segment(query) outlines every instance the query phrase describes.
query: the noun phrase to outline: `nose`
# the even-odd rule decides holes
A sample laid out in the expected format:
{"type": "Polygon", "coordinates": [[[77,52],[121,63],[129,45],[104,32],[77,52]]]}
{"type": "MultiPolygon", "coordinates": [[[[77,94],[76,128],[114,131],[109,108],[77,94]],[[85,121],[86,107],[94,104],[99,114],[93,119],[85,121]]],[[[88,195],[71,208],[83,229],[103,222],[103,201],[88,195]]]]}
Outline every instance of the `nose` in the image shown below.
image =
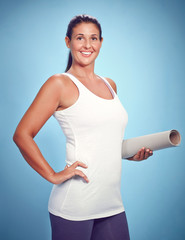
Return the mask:
{"type": "Polygon", "coordinates": [[[91,43],[89,39],[86,39],[85,43],[84,41],[84,47],[88,49],[89,48],[91,47],[91,43]]]}

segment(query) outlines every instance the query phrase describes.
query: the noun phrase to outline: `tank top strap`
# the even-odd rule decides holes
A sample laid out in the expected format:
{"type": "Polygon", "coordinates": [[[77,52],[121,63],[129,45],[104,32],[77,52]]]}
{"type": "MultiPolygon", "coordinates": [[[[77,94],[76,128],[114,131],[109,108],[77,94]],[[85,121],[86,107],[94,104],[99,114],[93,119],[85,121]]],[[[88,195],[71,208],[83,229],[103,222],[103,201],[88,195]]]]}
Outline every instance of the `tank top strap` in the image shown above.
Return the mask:
{"type": "MultiPolygon", "coordinates": [[[[84,95],[85,93],[85,95],[90,93],[90,95],[95,95],[97,97],[94,93],[93,93],[79,81],[76,77],[69,73],[61,73],[64,75],[68,76],[75,84],[78,88],[79,92],[83,92],[84,95]]],[[[104,77],[97,75],[98,77],[102,79],[109,89],[110,90],[113,97],[114,100],[117,96],[116,92],[114,90],[108,81],[104,77]]]]}
{"type": "Polygon", "coordinates": [[[117,95],[116,93],[109,82],[108,82],[106,78],[101,76],[97,75],[99,77],[103,80],[104,80],[105,83],[108,87],[111,92],[113,97],[115,98],[117,95]]]}
{"type": "Polygon", "coordinates": [[[74,76],[72,74],[68,73],[66,73],[66,72],[61,74],[68,76],[74,83],[77,87],[80,92],[83,91],[83,87],[81,82],[74,76]]]}

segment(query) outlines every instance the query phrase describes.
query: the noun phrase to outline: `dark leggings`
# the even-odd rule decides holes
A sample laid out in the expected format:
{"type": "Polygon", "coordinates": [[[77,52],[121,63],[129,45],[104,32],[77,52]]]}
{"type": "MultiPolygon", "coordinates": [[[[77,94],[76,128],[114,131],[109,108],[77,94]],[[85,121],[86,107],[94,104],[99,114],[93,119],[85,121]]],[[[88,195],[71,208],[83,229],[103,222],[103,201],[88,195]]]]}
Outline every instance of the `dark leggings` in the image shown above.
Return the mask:
{"type": "Polygon", "coordinates": [[[78,240],[76,239],[85,240],[129,240],[129,234],[126,216],[124,212],[108,217],[96,219],[79,221],[75,221],[67,220],[63,218],[56,216],[50,213],[50,217],[52,232],[52,240],[78,240]]]}

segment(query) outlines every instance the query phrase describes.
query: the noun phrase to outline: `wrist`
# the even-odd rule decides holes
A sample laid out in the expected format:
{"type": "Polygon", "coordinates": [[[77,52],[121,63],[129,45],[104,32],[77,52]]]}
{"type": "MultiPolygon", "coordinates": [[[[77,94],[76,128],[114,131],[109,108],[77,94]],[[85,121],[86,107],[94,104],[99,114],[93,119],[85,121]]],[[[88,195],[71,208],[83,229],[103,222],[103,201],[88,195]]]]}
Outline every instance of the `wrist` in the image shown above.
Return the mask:
{"type": "Polygon", "coordinates": [[[55,172],[51,173],[49,178],[48,181],[49,181],[53,184],[59,184],[65,181],[64,179],[63,172],[64,171],[59,171],[61,172],[55,172]]]}
{"type": "Polygon", "coordinates": [[[56,172],[54,171],[52,172],[48,175],[46,179],[53,184],[56,184],[56,172]]]}

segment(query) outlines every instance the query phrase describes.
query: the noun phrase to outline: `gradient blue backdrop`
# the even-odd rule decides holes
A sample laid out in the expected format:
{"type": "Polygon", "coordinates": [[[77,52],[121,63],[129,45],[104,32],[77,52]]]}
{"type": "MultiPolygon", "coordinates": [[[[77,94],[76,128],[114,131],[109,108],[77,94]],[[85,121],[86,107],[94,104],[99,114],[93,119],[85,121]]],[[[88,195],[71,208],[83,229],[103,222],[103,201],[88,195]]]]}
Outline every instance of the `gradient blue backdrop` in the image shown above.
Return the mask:
{"type": "MultiPolygon", "coordinates": [[[[18,0],[16,1],[1,1],[0,6],[0,48],[1,114],[1,132],[0,137],[1,145],[1,172],[0,176],[1,190],[0,206],[1,212],[1,229],[0,238],[4,240],[49,240],[51,233],[47,206],[52,184],[41,178],[23,159],[12,139],[14,131],[22,116],[31,103],[42,84],[53,74],[63,72],[66,65],[68,50],[65,45],[64,40],[67,24],[74,15],[85,13],[96,16],[102,25],[104,40],[100,55],[96,63],[96,73],[113,79],[117,84],[118,94],[129,115],[129,120],[124,137],[128,138],[176,128],[180,131],[183,139],[185,132],[184,92],[185,88],[184,78],[185,72],[185,1],[171,0],[115,0],[89,1],[84,0],[24,1],[18,0]]],[[[184,145],[183,140],[180,147],[156,152],[149,160],[138,163],[123,160],[122,195],[130,230],[131,240],[185,240],[185,174],[184,145]]],[[[65,139],[55,119],[51,117],[35,139],[45,157],[57,172],[65,167],[65,139]]]]}

